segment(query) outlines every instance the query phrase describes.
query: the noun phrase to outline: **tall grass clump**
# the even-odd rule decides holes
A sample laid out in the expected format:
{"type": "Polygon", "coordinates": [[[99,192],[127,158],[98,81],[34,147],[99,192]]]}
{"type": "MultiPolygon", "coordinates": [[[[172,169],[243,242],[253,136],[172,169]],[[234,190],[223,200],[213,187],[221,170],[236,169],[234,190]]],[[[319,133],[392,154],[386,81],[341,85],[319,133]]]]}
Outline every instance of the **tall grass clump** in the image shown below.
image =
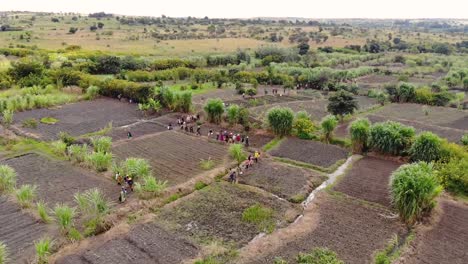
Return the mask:
{"type": "Polygon", "coordinates": [[[442,158],[443,152],[443,141],[440,137],[436,135],[431,132],[424,132],[417,136],[411,147],[409,151],[412,161],[424,161],[428,162],[437,161],[442,158]]]}
{"type": "Polygon", "coordinates": [[[9,192],[11,191],[15,188],[16,184],[17,175],[15,170],[11,167],[7,165],[0,165],[0,192],[9,192]]]}
{"type": "Polygon", "coordinates": [[[55,154],[62,156],[66,155],[67,149],[67,144],[60,140],[59,140],[51,142],[52,151],[53,150],[55,154]]]}
{"type": "Polygon", "coordinates": [[[45,223],[49,223],[50,221],[50,217],[47,211],[48,211],[47,204],[42,201],[40,201],[36,203],[36,206],[38,214],[43,222],[45,223]]]}
{"type": "Polygon", "coordinates": [[[112,143],[112,139],[111,137],[103,136],[99,136],[97,137],[93,137],[91,138],[91,142],[93,146],[95,152],[101,152],[106,153],[110,152],[112,143]]]}
{"type": "Polygon", "coordinates": [[[86,157],[86,161],[88,165],[88,166],[92,167],[95,171],[100,172],[107,171],[110,166],[112,162],[112,155],[111,153],[97,152],[93,152],[86,157]]]}
{"type": "Polygon", "coordinates": [[[298,264],[344,264],[344,262],[340,260],[335,252],[330,250],[326,248],[314,248],[311,253],[300,253],[297,258],[296,260],[298,264]]]}
{"type": "Polygon", "coordinates": [[[240,108],[238,105],[234,104],[231,104],[227,109],[226,117],[228,122],[231,126],[237,123],[239,118],[239,114],[240,108]]]}
{"type": "Polygon", "coordinates": [[[209,99],[204,108],[205,111],[207,115],[208,121],[212,123],[218,124],[221,122],[223,113],[224,113],[224,105],[221,99],[209,99]]]}
{"type": "Polygon", "coordinates": [[[435,205],[435,199],[440,193],[442,189],[437,180],[434,174],[433,163],[419,162],[417,163],[403,165],[392,174],[390,185],[392,202],[393,206],[398,210],[400,217],[406,224],[411,225],[422,218],[426,214],[430,212],[435,205]]]}
{"type": "Polygon", "coordinates": [[[127,158],[124,162],[122,167],[123,167],[126,174],[134,179],[141,177],[149,176],[151,173],[151,167],[148,161],[144,159],[138,158],[127,158]]]}
{"type": "Polygon", "coordinates": [[[96,86],[90,86],[86,89],[86,93],[85,98],[87,100],[92,100],[96,98],[99,94],[100,90],[100,88],[96,86]]]}
{"type": "Polygon", "coordinates": [[[206,159],[202,159],[200,162],[200,167],[204,170],[211,170],[215,165],[215,161],[210,158],[206,159]]]}
{"type": "Polygon", "coordinates": [[[13,111],[9,109],[4,109],[2,113],[2,122],[5,127],[9,127],[13,122],[14,111],[13,113],[13,111]]]}
{"type": "Polygon", "coordinates": [[[369,142],[370,147],[380,152],[385,154],[398,155],[402,155],[406,154],[413,140],[414,134],[415,136],[415,131],[413,127],[405,126],[400,123],[392,121],[385,121],[387,122],[378,123],[374,124],[370,129],[370,133],[369,142]]]}
{"type": "Polygon", "coordinates": [[[37,241],[34,243],[37,257],[37,263],[40,264],[47,264],[48,262],[48,258],[51,254],[52,253],[53,241],[49,238],[44,238],[37,241]]]}
{"type": "Polygon", "coordinates": [[[27,185],[23,185],[18,189],[16,190],[15,195],[17,200],[21,207],[25,208],[29,208],[31,205],[32,201],[36,198],[37,194],[37,187],[36,185],[32,185],[26,184],[27,185]]]}
{"type": "Polygon", "coordinates": [[[370,127],[370,123],[368,119],[357,119],[350,124],[349,128],[349,132],[352,143],[353,149],[356,153],[360,153],[364,152],[367,148],[367,143],[369,136],[370,127]]]}
{"type": "Polygon", "coordinates": [[[7,247],[1,240],[0,242],[0,264],[4,264],[8,262],[9,260],[9,252],[7,247]]]}
{"type": "Polygon", "coordinates": [[[272,232],[274,228],[274,223],[273,218],[274,212],[271,208],[266,208],[259,204],[256,204],[244,210],[242,214],[242,220],[246,222],[255,224],[261,231],[266,232],[272,232]]]}
{"type": "Polygon", "coordinates": [[[85,235],[93,235],[105,231],[104,224],[104,217],[110,212],[111,204],[105,197],[103,193],[97,188],[93,188],[82,193],[76,193],[74,197],[80,211],[85,218],[85,228],[86,226],[85,235]]]}
{"type": "Polygon", "coordinates": [[[247,157],[243,149],[243,145],[241,144],[231,144],[229,147],[229,153],[232,158],[236,161],[238,167],[240,166],[242,162],[246,160],[247,157]]]}
{"type": "Polygon", "coordinates": [[[57,222],[62,232],[66,234],[69,232],[73,225],[73,220],[76,214],[76,210],[75,209],[64,204],[57,204],[54,208],[53,210],[55,219],[57,222]]]}
{"type": "Polygon", "coordinates": [[[67,150],[69,158],[73,161],[77,163],[81,163],[85,161],[88,154],[88,145],[84,144],[82,145],[78,145],[74,144],[69,146],[68,146],[67,150]]]}
{"type": "Polygon", "coordinates": [[[335,129],[338,124],[338,120],[335,116],[331,115],[327,115],[329,116],[324,117],[321,122],[321,126],[324,140],[326,143],[329,143],[333,136],[333,133],[335,129]]]}
{"type": "Polygon", "coordinates": [[[282,137],[290,134],[292,131],[294,120],[294,115],[293,111],[289,108],[285,107],[273,107],[267,114],[267,123],[269,127],[277,136],[282,137]]]}
{"type": "Polygon", "coordinates": [[[139,181],[135,183],[135,190],[141,199],[142,198],[147,199],[156,197],[162,193],[167,186],[167,181],[162,181],[158,180],[154,177],[151,175],[146,175],[142,177],[141,177],[139,181]]]}

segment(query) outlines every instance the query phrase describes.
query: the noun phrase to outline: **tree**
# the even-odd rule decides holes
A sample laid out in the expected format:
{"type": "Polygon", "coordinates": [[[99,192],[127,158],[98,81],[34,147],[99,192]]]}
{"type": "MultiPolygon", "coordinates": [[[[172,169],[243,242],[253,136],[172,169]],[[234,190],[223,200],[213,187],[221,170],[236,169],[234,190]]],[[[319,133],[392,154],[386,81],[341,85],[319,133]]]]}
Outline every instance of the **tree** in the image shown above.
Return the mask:
{"type": "Polygon", "coordinates": [[[96,25],[92,25],[91,27],[90,25],[90,31],[94,31],[93,32],[97,30],[97,26],[96,25]]]}
{"type": "Polygon", "coordinates": [[[308,50],[309,52],[310,46],[308,43],[304,42],[303,42],[298,45],[299,53],[298,51],[299,55],[303,55],[307,54],[308,50]]]}
{"type": "Polygon", "coordinates": [[[324,117],[321,122],[321,126],[324,139],[326,143],[329,143],[333,135],[333,131],[334,131],[338,123],[338,121],[336,117],[332,115],[327,115],[329,116],[324,117]]]}
{"type": "Polygon", "coordinates": [[[121,65],[121,61],[119,57],[107,55],[106,55],[99,57],[97,62],[96,69],[98,74],[115,74],[120,72],[121,65]]]}
{"type": "Polygon", "coordinates": [[[227,110],[227,119],[228,121],[231,126],[237,123],[239,119],[239,114],[240,108],[238,105],[234,104],[232,105],[230,105],[227,110]]]}
{"type": "Polygon", "coordinates": [[[224,112],[224,105],[221,99],[209,99],[204,108],[205,112],[206,112],[208,117],[208,121],[214,123],[218,124],[221,122],[221,118],[224,112]]]}
{"type": "Polygon", "coordinates": [[[292,130],[294,118],[294,113],[290,108],[282,107],[275,107],[270,110],[267,115],[268,126],[271,128],[276,135],[282,137],[290,134],[292,130]]]}
{"type": "Polygon", "coordinates": [[[411,156],[411,161],[424,161],[428,162],[437,161],[442,157],[443,153],[442,143],[443,143],[442,139],[436,135],[431,132],[424,132],[418,135],[413,143],[409,152],[411,156]]]}
{"type": "Polygon", "coordinates": [[[70,27],[69,32],[71,34],[75,34],[78,30],[78,28],[74,27],[70,27]]]}
{"type": "Polygon", "coordinates": [[[102,22],[98,22],[97,26],[100,30],[101,29],[104,27],[104,23],[102,22]]]}
{"type": "Polygon", "coordinates": [[[354,113],[354,112],[358,107],[357,101],[354,98],[350,93],[342,90],[329,97],[329,103],[327,107],[328,112],[332,113],[331,114],[339,116],[341,119],[345,115],[354,113]]]}
{"type": "Polygon", "coordinates": [[[405,154],[408,149],[411,145],[415,132],[414,127],[405,126],[400,123],[392,121],[387,121],[385,122],[377,123],[373,125],[370,129],[369,146],[374,149],[385,154],[400,155],[405,154]]]}
{"type": "Polygon", "coordinates": [[[360,153],[364,152],[367,148],[367,144],[369,136],[370,130],[370,123],[368,119],[357,119],[351,123],[349,127],[349,131],[354,151],[358,153],[360,153]]]}
{"type": "Polygon", "coordinates": [[[414,86],[407,83],[402,83],[398,88],[398,94],[399,100],[401,103],[406,102],[408,102],[414,98],[416,94],[415,88],[414,86]]]}
{"type": "Polygon", "coordinates": [[[392,174],[390,184],[392,203],[394,207],[398,210],[400,217],[405,223],[411,226],[417,221],[421,219],[425,214],[430,212],[436,204],[435,199],[440,193],[442,189],[437,180],[434,174],[434,169],[432,163],[421,162],[408,164],[402,166],[392,174]]]}

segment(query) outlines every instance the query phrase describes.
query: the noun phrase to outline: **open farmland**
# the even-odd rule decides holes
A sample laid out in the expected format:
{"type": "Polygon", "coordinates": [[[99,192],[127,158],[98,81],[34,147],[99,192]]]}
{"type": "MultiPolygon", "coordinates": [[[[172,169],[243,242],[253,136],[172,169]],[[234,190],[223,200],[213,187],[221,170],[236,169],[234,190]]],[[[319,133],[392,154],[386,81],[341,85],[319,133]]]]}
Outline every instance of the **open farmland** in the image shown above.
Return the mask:
{"type": "Polygon", "coordinates": [[[114,142],[120,140],[127,139],[127,132],[131,132],[133,138],[138,138],[150,134],[166,131],[168,128],[158,123],[153,122],[149,121],[143,121],[145,122],[140,122],[126,126],[121,127],[112,129],[112,130],[109,136],[111,136],[114,142]]]}
{"type": "Polygon", "coordinates": [[[34,247],[34,242],[40,239],[51,231],[46,225],[41,223],[26,212],[22,211],[20,207],[14,203],[10,201],[4,196],[0,196],[0,241],[5,242],[6,246],[10,249],[10,259],[14,260],[14,263],[29,263],[33,260],[35,252],[34,247]]]}
{"type": "Polygon", "coordinates": [[[391,173],[398,168],[402,164],[398,162],[371,157],[365,157],[353,164],[352,168],[346,174],[333,189],[333,190],[344,193],[350,196],[372,202],[378,203],[386,206],[390,206],[390,198],[389,185],[391,173]]]}
{"type": "Polygon", "coordinates": [[[127,125],[135,122],[143,118],[143,114],[137,110],[137,106],[134,104],[124,103],[117,100],[106,98],[102,98],[90,101],[84,101],[65,105],[58,107],[47,109],[40,109],[21,112],[15,115],[15,124],[16,128],[38,138],[45,140],[49,140],[56,139],[59,132],[66,132],[73,136],[78,136],[97,131],[105,127],[110,123],[115,127],[127,125]],[[24,120],[32,118],[37,121],[37,128],[25,128],[21,126],[24,120]],[[44,124],[39,121],[46,117],[52,117],[59,121],[54,124],[44,124]]]}
{"type": "Polygon", "coordinates": [[[197,254],[199,249],[189,241],[165,230],[154,223],[146,223],[135,226],[126,236],[116,238],[108,241],[103,244],[96,247],[90,247],[83,252],[63,257],[56,261],[57,264],[100,264],[127,263],[150,264],[157,263],[172,264],[176,264],[188,259],[193,259],[197,254]]]}
{"type": "Polygon", "coordinates": [[[113,200],[118,197],[119,187],[113,182],[109,180],[81,168],[74,167],[69,163],[63,161],[59,161],[37,154],[32,153],[20,156],[1,161],[1,163],[10,166],[16,170],[18,177],[18,184],[33,184],[37,185],[38,191],[38,198],[51,204],[66,202],[67,203],[72,203],[74,199],[73,195],[77,192],[81,192],[96,187],[100,189],[109,199],[113,200]]]}
{"type": "Polygon", "coordinates": [[[302,202],[312,190],[321,184],[326,177],[314,171],[280,163],[267,159],[262,158],[261,160],[252,167],[246,170],[243,175],[239,177],[239,183],[246,184],[260,188],[279,196],[279,197],[297,202],[302,202]]]}
{"type": "Polygon", "coordinates": [[[288,138],[283,140],[280,145],[269,152],[272,156],[298,162],[313,165],[326,170],[337,163],[339,161],[345,160],[348,156],[348,152],[340,147],[315,141],[303,140],[295,138],[288,138]]]}
{"type": "Polygon", "coordinates": [[[391,212],[383,208],[365,205],[352,198],[344,198],[331,196],[326,193],[316,198],[313,207],[307,209],[303,218],[297,223],[285,229],[269,241],[279,241],[270,246],[267,238],[254,247],[258,249],[257,253],[241,263],[272,263],[278,258],[293,262],[299,253],[307,253],[316,247],[325,247],[336,252],[339,258],[346,263],[354,264],[373,263],[373,254],[378,250],[383,249],[394,235],[405,235],[405,227],[399,223],[398,219],[391,219],[387,217],[391,212]]]}
{"type": "Polygon", "coordinates": [[[207,241],[221,241],[229,244],[233,243],[236,248],[246,244],[261,232],[271,231],[277,228],[286,226],[288,222],[293,220],[297,213],[295,207],[287,202],[274,197],[272,195],[244,185],[233,185],[226,182],[215,183],[199,191],[161,209],[157,219],[164,222],[176,232],[198,240],[207,241]],[[257,224],[243,220],[243,213],[246,209],[258,205],[266,209],[272,213],[264,222],[257,224]]]}
{"type": "Polygon", "coordinates": [[[187,135],[173,131],[169,131],[158,134],[126,141],[115,145],[113,152],[119,159],[123,160],[129,157],[136,157],[148,159],[155,175],[158,179],[167,180],[170,186],[180,184],[198,175],[204,171],[200,166],[200,161],[210,159],[214,161],[216,166],[220,166],[226,161],[227,155],[227,148],[221,144],[209,143],[203,138],[187,135]]]}

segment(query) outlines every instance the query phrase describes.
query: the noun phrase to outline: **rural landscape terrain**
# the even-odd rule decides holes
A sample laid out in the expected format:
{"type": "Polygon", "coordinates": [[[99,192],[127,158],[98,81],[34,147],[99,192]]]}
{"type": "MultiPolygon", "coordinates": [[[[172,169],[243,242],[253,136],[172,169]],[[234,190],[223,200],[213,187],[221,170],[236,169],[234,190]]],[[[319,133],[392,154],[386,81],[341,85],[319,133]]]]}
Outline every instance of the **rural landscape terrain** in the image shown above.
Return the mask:
{"type": "Polygon", "coordinates": [[[381,264],[467,264],[468,258],[468,19],[325,19],[279,18],[225,19],[202,17],[144,17],[119,15],[102,12],[89,14],[4,11],[0,16],[0,263],[118,264],[183,263],[210,264],[233,263],[310,264],[370,263],[381,264]]]}

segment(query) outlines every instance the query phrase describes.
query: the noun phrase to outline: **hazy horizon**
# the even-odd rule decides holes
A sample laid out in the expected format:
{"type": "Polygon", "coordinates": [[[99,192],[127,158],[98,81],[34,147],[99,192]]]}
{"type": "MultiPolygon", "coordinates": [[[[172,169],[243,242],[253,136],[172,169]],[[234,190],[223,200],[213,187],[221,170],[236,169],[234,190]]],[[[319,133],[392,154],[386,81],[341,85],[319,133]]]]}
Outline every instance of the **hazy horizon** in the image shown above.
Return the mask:
{"type": "Polygon", "coordinates": [[[102,12],[133,16],[159,16],[164,15],[172,17],[188,17],[233,18],[282,17],[320,19],[403,19],[429,19],[433,18],[448,19],[468,19],[468,1],[455,0],[435,1],[412,0],[414,1],[396,0],[389,2],[366,0],[356,0],[352,1],[340,0],[330,0],[326,2],[315,3],[305,0],[290,0],[287,5],[263,0],[257,1],[237,0],[239,1],[207,0],[192,1],[182,0],[173,0],[169,2],[159,3],[149,0],[134,0],[130,2],[106,0],[82,0],[77,4],[71,4],[61,0],[18,0],[5,2],[0,7],[0,11],[62,12],[87,13],[102,12]]]}

